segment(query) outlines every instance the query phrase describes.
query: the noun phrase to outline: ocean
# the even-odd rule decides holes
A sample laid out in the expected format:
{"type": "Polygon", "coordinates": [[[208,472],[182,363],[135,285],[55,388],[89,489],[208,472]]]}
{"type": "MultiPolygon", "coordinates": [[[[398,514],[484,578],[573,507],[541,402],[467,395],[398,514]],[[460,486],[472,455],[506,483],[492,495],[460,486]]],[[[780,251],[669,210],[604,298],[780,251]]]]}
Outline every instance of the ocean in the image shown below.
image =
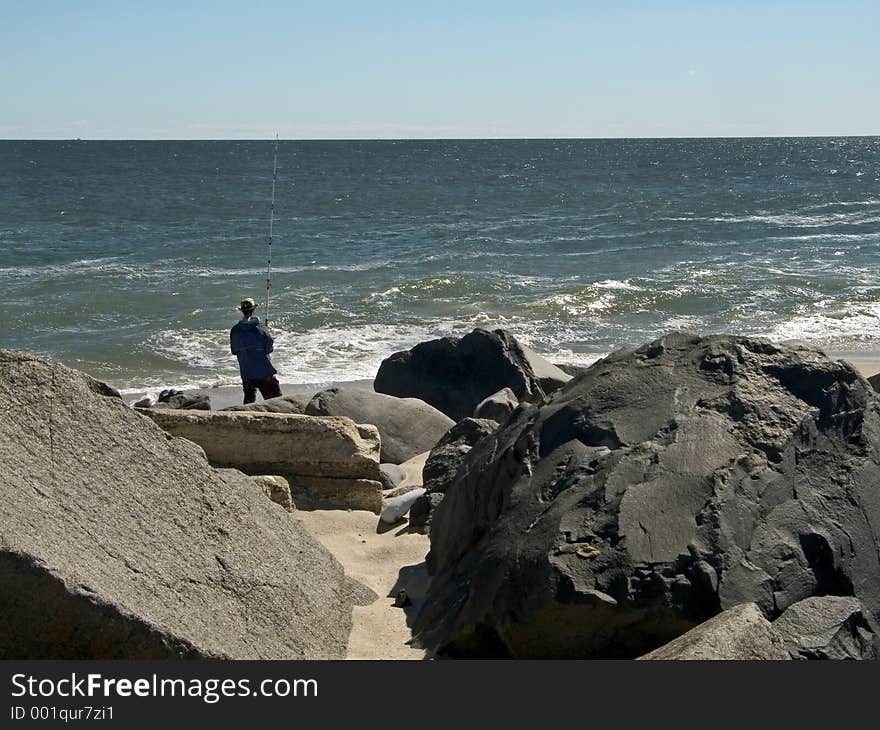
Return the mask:
{"type": "MultiPolygon", "coordinates": [[[[880,354],[880,138],[394,141],[281,141],[279,145],[269,320],[276,337],[275,364],[284,383],[326,383],[372,378],[384,356],[426,339],[501,326],[555,362],[589,363],[615,348],[642,344],[669,331],[728,332],[801,340],[856,358],[880,354]]],[[[0,141],[0,346],[51,356],[129,392],[162,387],[202,387],[239,382],[227,341],[240,298],[252,296],[264,304],[274,141],[76,141],[0,141]]]]}

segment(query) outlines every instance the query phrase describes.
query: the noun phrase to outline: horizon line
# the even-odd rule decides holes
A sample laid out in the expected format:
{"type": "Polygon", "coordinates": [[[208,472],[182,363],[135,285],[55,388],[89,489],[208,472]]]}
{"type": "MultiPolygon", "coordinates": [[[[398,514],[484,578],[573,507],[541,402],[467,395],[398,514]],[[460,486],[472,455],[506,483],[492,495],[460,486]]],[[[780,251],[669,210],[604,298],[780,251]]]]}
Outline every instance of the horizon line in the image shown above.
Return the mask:
{"type": "MultiPolygon", "coordinates": [[[[807,134],[758,134],[736,135],[666,135],[654,136],[644,135],[622,136],[502,136],[480,137],[463,136],[413,137],[378,136],[360,137],[282,137],[279,141],[314,142],[328,142],[333,141],[354,142],[389,141],[395,142],[414,141],[609,141],[644,140],[777,139],[823,139],[846,138],[869,138],[880,137],[880,132],[873,133],[807,134]]],[[[275,137],[97,137],[59,137],[16,137],[0,138],[0,142],[22,141],[27,142],[64,141],[105,142],[241,142],[274,141],[275,137]]]]}

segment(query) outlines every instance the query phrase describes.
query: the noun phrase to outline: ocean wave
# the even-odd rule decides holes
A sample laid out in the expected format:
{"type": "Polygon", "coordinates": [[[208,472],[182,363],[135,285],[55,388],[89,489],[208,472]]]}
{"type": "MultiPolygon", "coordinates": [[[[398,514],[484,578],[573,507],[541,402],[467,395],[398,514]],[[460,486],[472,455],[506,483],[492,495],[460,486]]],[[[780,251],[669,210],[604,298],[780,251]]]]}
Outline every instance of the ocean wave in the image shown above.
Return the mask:
{"type": "Polygon", "coordinates": [[[777,324],[761,334],[776,340],[802,340],[841,349],[865,350],[876,351],[880,344],[880,303],[838,305],[833,311],[815,311],[806,312],[789,320],[777,324]]]}

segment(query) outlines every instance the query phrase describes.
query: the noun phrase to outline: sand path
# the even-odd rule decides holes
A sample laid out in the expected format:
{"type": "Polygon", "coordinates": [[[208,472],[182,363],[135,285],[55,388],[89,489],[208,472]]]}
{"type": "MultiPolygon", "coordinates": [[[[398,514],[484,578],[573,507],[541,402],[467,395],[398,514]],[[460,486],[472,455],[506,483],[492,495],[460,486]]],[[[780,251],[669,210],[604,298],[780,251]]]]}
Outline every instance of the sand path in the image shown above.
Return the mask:
{"type": "Polygon", "coordinates": [[[422,659],[425,652],[407,645],[412,635],[406,621],[412,620],[427,587],[428,579],[423,560],[429,548],[429,537],[409,531],[405,522],[377,533],[378,517],[371,512],[340,510],[301,510],[292,515],[341,562],[348,575],[366,585],[378,594],[379,599],[368,606],[353,608],[353,626],[349,639],[347,659],[422,659]],[[403,587],[414,603],[405,610],[394,606],[394,594],[403,587]]]}

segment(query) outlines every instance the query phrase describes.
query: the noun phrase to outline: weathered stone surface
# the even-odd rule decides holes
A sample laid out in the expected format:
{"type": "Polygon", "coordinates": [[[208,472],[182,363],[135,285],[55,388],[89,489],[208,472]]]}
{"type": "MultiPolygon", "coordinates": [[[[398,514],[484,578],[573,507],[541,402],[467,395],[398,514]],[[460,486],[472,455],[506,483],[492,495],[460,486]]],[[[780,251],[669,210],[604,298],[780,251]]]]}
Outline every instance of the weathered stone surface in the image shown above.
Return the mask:
{"type": "Polygon", "coordinates": [[[371,511],[378,515],[381,511],[383,495],[381,483],[375,480],[363,479],[326,478],[291,474],[287,476],[294,494],[302,492],[308,497],[313,508],[341,507],[349,509],[371,511]]]}
{"type": "Polygon", "coordinates": [[[874,374],[876,375],[871,376],[867,379],[875,391],[880,391],[880,373],[874,374]]]}
{"type": "Polygon", "coordinates": [[[566,374],[521,344],[509,333],[503,330],[488,331],[476,329],[462,338],[448,337],[421,343],[410,350],[395,353],[382,362],[374,383],[376,392],[402,397],[420,398],[457,421],[472,415],[476,406],[485,398],[508,386],[520,401],[538,401],[571,378],[566,374]]]}
{"type": "Polygon", "coordinates": [[[286,511],[292,512],[296,509],[292,499],[291,490],[289,483],[285,478],[277,475],[255,475],[251,477],[269,499],[283,507],[286,511]]]}
{"type": "Polygon", "coordinates": [[[877,637],[869,625],[860,601],[856,598],[837,596],[819,596],[805,599],[788,607],[773,624],[773,628],[782,638],[786,648],[793,659],[877,659],[877,637]]]}
{"type": "Polygon", "coordinates": [[[357,423],[372,424],[378,428],[381,439],[381,461],[399,464],[425,451],[429,451],[454,424],[450,418],[418,398],[399,398],[358,388],[343,389],[335,388],[317,393],[306,407],[306,414],[318,416],[346,416],[357,423]]]}
{"type": "Polygon", "coordinates": [[[211,406],[209,396],[202,394],[197,394],[176,393],[160,399],[150,407],[158,409],[203,410],[210,410],[211,406]]]}
{"type": "Polygon", "coordinates": [[[506,422],[510,416],[520,403],[510,388],[505,388],[489,396],[478,404],[473,413],[473,418],[491,420],[501,423],[506,422]]]}
{"type": "Polygon", "coordinates": [[[728,609],[663,646],[641,657],[645,660],[786,660],[790,658],[782,639],[774,630],[773,625],[765,618],[755,603],[746,603],[728,609]]]}
{"type": "Polygon", "coordinates": [[[374,426],[356,424],[346,417],[323,417],[265,412],[232,412],[228,411],[202,412],[145,409],[137,412],[147,415],[166,431],[200,444],[212,465],[239,469],[248,474],[288,474],[333,478],[378,479],[379,459],[379,434],[374,426]]]}
{"type": "Polygon", "coordinates": [[[264,400],[245,405],[236,405],[221,409],[223,411],[244,412],[262,412],[304,414],[306,406],[311,399],[311,396],[306,394],[292,394],[264,400]]]}
{"type": "Polygon", "coordinates": [[[50,658],[147,659],[180,657],[273,658],[342,658],[351,624],[352,586],[338,562],[294,520],[260,494],[251,480],[234,473],[220,473],[208,464],[200,447],[188,441],[171,437],[115,397],[104,396],[90,377],[23,352],[0,351],[0,558],[0,659],[50,658]]]}
{"type": "Polygon", "coordinates": [[[730,606],[754,601],[769,620],[802,599],[821,594],[856,595],[874,626],[880,606],[880,415],[877,397],[854,368],[815,351],[781,347],[764,340],[725,336],[699,337],[675,333],[634,351],[616,352],[571,382],[540,407],[524,405],[498,432],[476,443],[433,516],[428,564],[435,577],[415,627],[428,649],[459,655],[482,655],[491,652],[520,657],[633,657],[652,650],[730,606]]]}
{"type": "Polygon", "coordinates": [[[441,502],[444,494],[455,478],[459,468],[474,444],[494,432],[498,427],[497,422],[488,419],[466,418],[451,428],[431,451],[424,465],[422,476],[426,493],[410,511],[410,522],[413,526],[424,527],[426,532],[430,527],[432,509],[441,502]]]}

